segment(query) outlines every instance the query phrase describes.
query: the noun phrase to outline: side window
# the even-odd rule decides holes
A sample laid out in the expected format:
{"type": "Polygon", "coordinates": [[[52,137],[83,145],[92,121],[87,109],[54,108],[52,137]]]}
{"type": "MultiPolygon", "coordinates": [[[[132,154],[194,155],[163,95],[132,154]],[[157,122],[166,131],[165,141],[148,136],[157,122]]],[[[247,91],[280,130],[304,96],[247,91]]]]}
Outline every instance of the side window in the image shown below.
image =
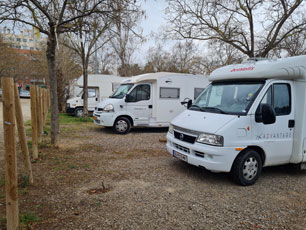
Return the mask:
{"type": "Polygon", "coordinates": [[[139,85],[135,87],[129,95],[130,99],[130,102],[136,102],[144,100],[149,100],[150,98],[150,85],[139,85]]]}
{"type": "Polygon", "coordinates": [[[175,99],[179,99],[180,97],[180,90],[181,89],[177,88],[161,87],[160,90],[160,98],[175,99]]]}
{"type": "Polygon", "coordinates": [[[88,88],[88,98],[96,97],[96,90],[91,88],[88,88]]]}
{"type": "Polygon", "coordinates": [[[291,99],[290,92],[290,88],[289,84],[274,84],[274,90],[273,94],[274,100],[274,111],[275,109],[276,116],[286,115],[290,114],[291,110],[291,102],[290,104],[291,99]]]}
{"type": "Polygon", "coordinates": [[[261,102],[261,104],[268,104],[272,105],[272,86],[271,86],[266,93],[261,102]]]}
{"type": "Polygon", "coordinates": [[[194,88],[194,100],[201,94],[204,89],[205,88],[194,88]]]}
{"type": "MultiPolygon", "coordinates": [[[[291,98],[290,85],[288,84],[282,83],[278,83],[273,85],[273,89],[272,86],[271,86],[266,93],[261,102],[261,104],[270,104],[274,109],[277,117],[278,116],[286,115],[290,114],[291,110],[291,98]]],[[[258,109],[260,108],[259,106],[258,109]]]]}

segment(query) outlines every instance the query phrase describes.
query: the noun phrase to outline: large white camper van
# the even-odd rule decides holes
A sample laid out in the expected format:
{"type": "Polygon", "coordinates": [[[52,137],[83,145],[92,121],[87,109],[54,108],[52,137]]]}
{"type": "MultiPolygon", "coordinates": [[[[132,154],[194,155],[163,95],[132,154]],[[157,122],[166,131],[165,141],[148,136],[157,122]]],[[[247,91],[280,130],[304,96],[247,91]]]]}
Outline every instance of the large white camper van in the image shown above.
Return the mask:
{"type": "Polygon", "coordinates": [[[125,134],[129,132],[131,127],[168,127],[170,122],[174,117],[185,109],[187,109],[180,103],[185,100],[194,99],[209,85],[208,78],[202,75],[197,75],[174,73],[161,72],[159,73],[154,73],[139,75],[123,81],[119,88],[115,91],[113,95],[99,104],[94,112],[94,120],[97,125],[108,127],[112,127],[116,133],[125,134]]]}
{"type": "MultiPolygon", "coordinates": [[[[93,112],[98,103],[112,94],[114,90],[116,90],[120,84],[120,82],[126,78],[110,75],[92,74],[88,74],[88,111],[93,112]]],[[[83,113],[83,75],[73,84],[73,97],[67,100],[66,112],[74,114],[76,116],[81,116],[83,113]]]]}
{"type": "Polygon", "coordinates": [[[173,156],[193,165],[206,168],[211,171],[220,172],[231,172],[234,181],[242,185],[253,185],[260,175],[262,167],[290,163],[299,164],[302,169],[306,169],[306,60],[306,56],[299,56],[272,60],[258,60],[254,59],[242,64],[226,66],[213,71],[208,80],[213,81],[188,109],[172,120],[167,135],[167,149],[173,156]]]}

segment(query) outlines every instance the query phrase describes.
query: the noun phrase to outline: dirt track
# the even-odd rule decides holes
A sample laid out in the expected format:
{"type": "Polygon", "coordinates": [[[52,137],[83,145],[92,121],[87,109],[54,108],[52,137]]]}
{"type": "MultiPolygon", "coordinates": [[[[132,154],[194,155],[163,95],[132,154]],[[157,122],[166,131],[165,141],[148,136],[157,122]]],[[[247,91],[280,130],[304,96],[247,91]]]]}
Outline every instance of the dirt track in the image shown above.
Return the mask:
{"type": "MultiPolygon", "coordinates": [[[[4,148],[3,131],[3,103],[1,99],[0,100],[0,160],[2,160],[4,156],[4,148]]],[[[22,111],[23,111],[24,121],[26,121],[31,119],[30,104],[30,99],[21,99],[22,111]]]]}

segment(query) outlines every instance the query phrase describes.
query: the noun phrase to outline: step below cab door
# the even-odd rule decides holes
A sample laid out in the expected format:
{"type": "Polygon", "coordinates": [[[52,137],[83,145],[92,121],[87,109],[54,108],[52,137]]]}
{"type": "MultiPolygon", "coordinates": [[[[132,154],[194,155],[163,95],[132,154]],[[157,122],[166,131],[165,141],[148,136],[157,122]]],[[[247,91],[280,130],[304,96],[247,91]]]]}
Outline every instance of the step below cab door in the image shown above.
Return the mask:
{"type": "Polygon", "coordinates": [[[293,91],[293,87],[292,82],[288,81],[278,81],[271,83],[260,103],[252,120],[252,130],[253,140],[255,140],[255,144],[261,146],[264,150],[266,154],[266,158],[265,165],[275,165],[280,164],[289,163],[290,158],[292,153],[293,141],[293,132],[295,124],[294,117],[293,91]],[[271,105],[274,110],[276,115],[276,119],[274,123],[270,124],[263,124],[262,120],[255,114],[260,114],[261,104],[267,104],[271,105]]]}

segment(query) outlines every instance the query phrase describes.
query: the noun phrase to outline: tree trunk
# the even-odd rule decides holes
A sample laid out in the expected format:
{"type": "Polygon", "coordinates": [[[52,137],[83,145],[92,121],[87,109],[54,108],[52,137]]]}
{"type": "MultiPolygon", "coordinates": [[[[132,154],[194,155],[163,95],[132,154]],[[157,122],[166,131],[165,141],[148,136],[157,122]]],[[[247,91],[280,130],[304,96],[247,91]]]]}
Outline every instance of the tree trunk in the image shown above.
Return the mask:
{"type": "Polygon", "coordinates": [[[54,28],[51,28],[48,41],[47,44],[47,50],[46,57],[47,55],[48,68],[50,83],[51,105],[51,144],[55,146],[58,146],[59,134],[59,119],[58,104],[57,83],[57,79],[55,69],[55,59],[56,41],[56,37],[55,33],[54,28]]]}
{"type": "Polygon", "coordinates": [[[88,115],[88,68],[87,70],[88,65],[86,65],[86,60],[84,60],[83,65],[83,116],[87,117],[88,115]]]}

